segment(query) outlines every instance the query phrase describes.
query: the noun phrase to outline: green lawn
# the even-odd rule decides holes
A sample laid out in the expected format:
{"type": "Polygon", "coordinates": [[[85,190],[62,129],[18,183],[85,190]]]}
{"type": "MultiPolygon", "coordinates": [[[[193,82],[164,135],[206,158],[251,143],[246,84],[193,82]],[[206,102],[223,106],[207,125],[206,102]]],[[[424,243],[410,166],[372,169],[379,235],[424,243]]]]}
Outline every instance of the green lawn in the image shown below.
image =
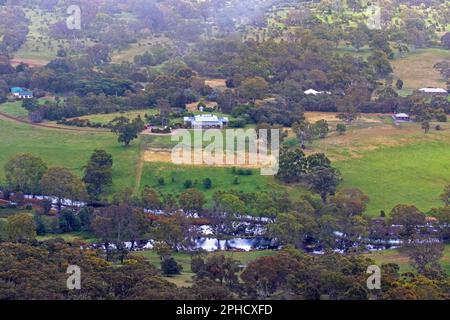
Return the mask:
{"type": "Polygon", "coordinates": [[[377,150],[365,153],[363,157],[334,163],[342,172],[344,179],[343,187],[358,187],[370,197],[367,214],[371,216],[378,216],[381,210],[388,212],[397,204],[414,204],[420,209],[426,211],[433,207],[442,205],[439,199],[445,185],[450,184],[450,140],[445,141],[432,141],[424,143],[421,142],[398,147],[382,147],[377,150]]]}
{"type": "Polygon", "coordinates": [[[19,118],[27,118],[28,116],[28,112],[26,109],[22,108],[22,101],[16,101],[14,102],[9,102],[1,104],[0,105],[0,111],[11,116],[19,118]]]}
{"type": "MultiPolygon", "coordinates": [[[[203,192],[209,201],[214,193],[217,191],[237,190],[246,192],[281,191],[287,189],[276,181],[274,177],[260,175],[259,170],[254,169],[252,176],[239,176],[240,184],[233,184],[235,176],[232,172],[232,168],[196,166],[175,165],[170,163],[164,163],[157,162],[153,163],[144,163],[142,177],[140,185],[142,189],[147,185],[155,188],[164,193],[172,193],[179,194],[186,190],[183,183],[187,180],[191,180],[194,184],[194,187],[203,192]],[[207,178],[211,178],[213,187],[207,190],[203,188],[202,181],[207,178]],[[165,184],[160,186],[157,179],[164,178],[165,184]]],[[[289,190],[294,191],[290,194],[297,196],[305,191],[301,187],[295,188],[293,187],[289,190]]]]}
{"type": "MultiPolygon", "coordinates": [[[[22,106],[23,101],[15,101],[13,102],[8,102],[1,104],[0,105],[0,111],[11,116],[18,118],[24,119],[28,119],[28,111],[24,108],[22,106]]],[[[37,100],[39,104],[43,104],[47,102],[52,100],[54,98],[46,97],[45,98],[41,98],[37,100]]]]}
{"type": "MultiPolygon", "coordinates": [[[[49,166],[64,166],[81,176],[83,168],[94,149],[103,149],[112,154],[114,159],[113,172],[113,182],[112,191],[117,191],[127,187],[134,187],[136,166],[138,161],[139,149],[139,141],[132,142],[131,147],[125,148],[116,141],[116,136],[109,132],[99,133],[67,131],[35,127],[25,124],[0,119],[0,168],[2,168],[8,159],[12,156],[18,153],[31,153],[40,156],[49,166]]],[[[4,171],[0,169],[0,181],[4,179],[4,171]]]]}

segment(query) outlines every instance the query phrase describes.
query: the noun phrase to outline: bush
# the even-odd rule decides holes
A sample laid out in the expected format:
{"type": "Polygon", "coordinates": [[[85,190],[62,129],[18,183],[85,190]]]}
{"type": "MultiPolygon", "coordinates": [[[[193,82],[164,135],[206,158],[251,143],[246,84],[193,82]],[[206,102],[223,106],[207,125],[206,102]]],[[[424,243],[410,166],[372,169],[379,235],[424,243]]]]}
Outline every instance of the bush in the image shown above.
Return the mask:
{"type": "Polygon", "coordinates": [[[447,115],[445,113],[441,113],[437,115],[436,116],[436,120],[439,122],[447,122],[447,115]]]}
{"type": "Polygon", "coordinates": [[[203,187],[206,189],[211,189],[212,187],[212,180],[209,178],[207,178],[203,180],[203,187]]]}
{"type": "Polygon", "coordinates": [[[6,220],[0,219],[0,241],[4,241],[8,240],[7,222],[6,220]]]}
{"type": "Polygon", "coordinates": [[[47,216],[39,214],[35,214],[34,219],[36,226],[36,233],[39,235],[47,234],[48,233],[53,234],[60,233],[58,218],[53,216],[47,216]]]}
{"type": "Polygon", "coordinates": [[[233,120],[230,120],[228,124],[228,127],[233,128],[242,128],[246,126],[247,124],[247,123],[246,119],[242,118],[243,117],[239,117],[233,120]]]}
{"type": "Polygon", "coordinates": [[[337,132],[339,132],[337,133],[341,135],[345,133],[347,129],[347,128],[345,124],[337,124],[336,129],[337,132]]]}
{"type": "Polygon", "coordinates": [[[168,258],[164,258],[161,262],[161,272],[162,270],[163,275],[167,276],[176,275],[180,274],[182,270],[182,266],[176,262],[174,258],[172,257],[166,257],[168,258]]]}
{"type": "Polygon", "coordinates": [[[233,173],[238,175],[241,176],[249,176],[253,175],[253,170],[249,169],[248,169],[238,168],[240,169],[235,169],[233,173]]]}
{"type": "Polygon", "coordinates": [[[81,229],[81,222],[78,216],[71,210],[64,209],[61,213],[61,214],[59,218],[59,226],[60,230],[64,233],[76,231],[80,231],[81,229]]]}
{"type": "Polygon", "coordinates": [[[170,131],[172,131],[170,127],[167,127],[163,128],[152,128],[151,131],[152,133],[161,134],[168,134],[172,132],[170,131]]]}
{"type": "Polygon", "coordinates": [[[165,185],[165,181],[163,177],[159,177],[161,178],[158,178],[158,184],[161,186],[165,185]]]}
{"type": "Polygon", "coordinates": [[[48,214],[49,214],[52,208],[52,201],[49,199],[45,199],[41,201],[41,206],[43,210],[43,213],[47,215],[48,214]]]}
{"type": "Polygon", "coordinates": [[[184,183],[184,188],[185,188],[187,189],[192,188],[193,184],[192,180],[186,180],[184,183]]]}

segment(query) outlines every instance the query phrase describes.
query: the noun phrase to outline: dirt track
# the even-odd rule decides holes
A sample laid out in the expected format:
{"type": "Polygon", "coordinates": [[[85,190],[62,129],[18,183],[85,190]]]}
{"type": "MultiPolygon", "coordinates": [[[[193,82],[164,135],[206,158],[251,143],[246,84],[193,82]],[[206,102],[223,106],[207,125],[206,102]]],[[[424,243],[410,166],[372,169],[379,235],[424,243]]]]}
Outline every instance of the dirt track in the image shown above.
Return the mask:
{"type": "Polygon", "coordinates": [[[17,118],[2,112],[0,112],[0,117],[5,118],[12,121],[26,124],[37,127],[41,127],[45,128],[63,130],[68,131],[89,132],[108,132],[105,130],[94,129],[78,128],[73,128],[54,125],[45,124],[39,123],[33,123],[29,121],[23,119],[17,118]]]}

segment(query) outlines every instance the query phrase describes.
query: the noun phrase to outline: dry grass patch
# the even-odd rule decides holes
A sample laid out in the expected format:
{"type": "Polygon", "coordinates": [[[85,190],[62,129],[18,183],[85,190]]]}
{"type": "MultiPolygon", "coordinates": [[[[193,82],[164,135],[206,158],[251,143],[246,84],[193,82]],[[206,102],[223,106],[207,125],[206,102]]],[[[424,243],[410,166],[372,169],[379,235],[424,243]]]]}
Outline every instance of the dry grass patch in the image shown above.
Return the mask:
{"type": "Polygon", "coordinates": [[[10,60],[11,65],[15,67],[22,63],[29,65],[31,67],[41,67],[46,65],[50,62],[49,60],[33,59],[28,59],[16,58],[10,60]]]}
{"type": "Polygon", "coordinates": [[[340,135],[334,134],[325,139],[315,141],[312,152],[324,152],[333,160],[337,161],[363,157],[367,151],[373,151],[383,147],[392,147],[403,146],[420,142],[435,141],[448,141],[450,133],[450,126],[447,124],[440,124],[445,129],[442,131],[432,131],[428,134],[424,134],[420,127],[420,124],[411,123],[407,124],[402,124],[399,128],[392,125],[382,125],[350,130],[345,135],[340,135]]]}
{"type": "MultiPolygon", "coordinates": [[[[274,161],[274,159],[269,156],[263,157],[261,161],[255,164],[254,161],[250,161],[251,154],[247,152],[243,153],[235,153],[235,155],[239,155],[239,159],[245,158],[245,163],[241,164],[234,163],[232,164],[227,164],[225,156],[224,157],[223,163],[217,164],[208,164],[213,162],[214,158],[207,162],[207,157],[205,154],[201,163],[199,163],[194,158],[194,154],[192,153],[190,165],[197,166],[222,167],[226,168],[227,167],[232,168],[230,167],[248,168],[257,169],[265,167],[265,163],[274,161]]],[[[144,151],[143,160],[145,162],[172,163],[172,155],[171,150],[167,149],[151,148],[144,151]]],[[[252,156],[256,159],[256,155],[252,156]]]]}
{"type": "MultiPolygon", "coordinates": [[[[337,118],[338,113],[334,112],[305,112],[305,118],[310,122],[315,122],[321,120],[325,120],[328,122],[340,122],[342,121],[337,118]]],[[[377,118],[378,114],[364,114],[357,120],[357,122],[372,123],[381,123],[381,119],[377,118]]]]}
{"type": "Polygon", "coordinates": [[[209,86],[214,89],[223,90],[227,89],[226,83],[226,79],[209,79],[204,81],[207,86],[209,86]]]}
{"type": "MultiPolygon", "coordinates": [[[[195,112],[198,111],[198,105],[200,102],[201,101],[197,101],[186,105],[186,109],[191,112],[195,112]]],[[[207,108],[213,108],[217,107],[217,103],[216,102],[208,101],[203,101],[207,108]]]]}
{"type": "Polygon", "coordinates": [[[404,89],[409,90],[415,90],[424,87],[446,87],[446,84],[440,73],[434,67],[435,64],[445,60],[450,61],[450,52],[444,50],[431,49],[421,50],[416,53],[411,54],[404,58],[397,59],[391,62],[394,70],[395,79],[402,79],[404,82],[404,89]]]}

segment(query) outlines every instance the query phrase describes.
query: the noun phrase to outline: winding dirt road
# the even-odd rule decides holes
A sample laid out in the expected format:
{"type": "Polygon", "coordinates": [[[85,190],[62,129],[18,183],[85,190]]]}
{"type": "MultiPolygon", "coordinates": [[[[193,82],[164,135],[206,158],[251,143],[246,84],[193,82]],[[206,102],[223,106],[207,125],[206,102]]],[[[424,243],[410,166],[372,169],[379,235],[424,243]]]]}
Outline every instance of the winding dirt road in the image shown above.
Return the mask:
{"type": "Polygon", "coordinates": [[[107,130],[90,128],[78,128],[80,127],[73,128],[65,126],[54,125],[48,124],[38,123],[34,123],[27,120],[15,117],[12,116],[0,111],[0,118],[4,118],[8,120],[21,123],[31,125],[29,126],[41,127],[45,128],[62,130],[69,131],[83,132],[102,133],[108,132],[107,130]]]}

